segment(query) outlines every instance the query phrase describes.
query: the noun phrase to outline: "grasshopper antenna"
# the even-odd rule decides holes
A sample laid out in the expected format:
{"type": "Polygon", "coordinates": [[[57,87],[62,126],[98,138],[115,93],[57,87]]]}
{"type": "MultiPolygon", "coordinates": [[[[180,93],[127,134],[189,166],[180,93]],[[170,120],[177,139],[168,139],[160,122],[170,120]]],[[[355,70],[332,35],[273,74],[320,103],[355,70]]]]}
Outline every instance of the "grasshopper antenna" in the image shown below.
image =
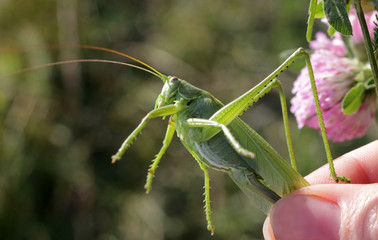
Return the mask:
{"type": "MultiPolygon", "coordinates": [[[[124,53],[114,50],[102,47],[95,46],[89,45],[80,45],[74,46],[74,45],[71,47],[77,47],[82,48],[93,49],[108,52],[116,54],[127,58],[143,65],[148,68],[152,71],[159,75],[163,82],[165,83],[166,76],[158,71],[157,70],[146,63],[138,59],[124,53]]],[[[70,47],[70,45],[67,45],[67,47],[70,47]]],[[[65,47],[64,44],[63,47],[65,47]]]]}
{"type": "Polygon", "coordinates": [[[66,64],[75,63],[91,62],[104,63],[108,63],[121,65],[130,67],[145,71],[159,78],[165,77],[166,76],[162,74],[160,75],[154,71],[144,68],[140,66],[129,63],[122,62],[118,61],[107,60],[95,59],[77,59],[75,60],[70,60],[54,62],[31,67],[16,71],[6,75],[1,76],[3,77],[7,77],[18,74],[43,68],[53,66],[66,64]]]}
{"type": "Polygon", "coordinates": [[[149,70],[145,68],[136,65],[117,61],[103,60],[91,59],[75,60],[59,61],[54,63],[50,63],[42,65],[24,69],[7,75],[8,76],[41,68],[51,66],[63,64],[75,63],[80,62],[99,62],[110,63],[129,66],[135,68],[148,72],[154,75],[159,78],[165,83],[168,77],[161,73],[151,66],[144,62],[136,58],[122,52],[103,47],[101,47],[90,45],[72,45],[68,44],[66,45],[61,45],[39,46],[35,46],[24,48],[24,50],[52,49],[58,49],[80,48],[98,50],[100,51],[112,53],[117,55],[122,56],[138,63],[148,68],[149,70]]]}

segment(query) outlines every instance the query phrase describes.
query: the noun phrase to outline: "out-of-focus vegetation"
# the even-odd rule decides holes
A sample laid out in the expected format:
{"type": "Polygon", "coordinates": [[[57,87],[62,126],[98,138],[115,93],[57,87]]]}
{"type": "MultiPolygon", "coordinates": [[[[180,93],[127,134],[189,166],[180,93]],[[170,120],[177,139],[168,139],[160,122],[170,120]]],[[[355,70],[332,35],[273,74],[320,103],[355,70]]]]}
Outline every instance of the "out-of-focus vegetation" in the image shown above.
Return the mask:
{"type": "MultiPolygon", "coordinates": [[[[203,175],[197,164],[176,138],[166,154],[156,174],[152,192],[146,196],[143,189],[147,168],[160,147],[168,121],[152,120],[121,161],[114,165],[110,164],[110,157],[147,112],[152,109],[162,86],[160,80],[143,72],[121,66],[102,63],[84,63],[45,68],[0,78],[0,239],[28,239],[32,240],[67,239],[93,239],[104,240],[127,239],[210,239],[203,210],[203,175]]],[[[145,61],[164,73],[178,76],[210,92],[224,103],[232,100],[267,76],[280,62],[279,54],[285,50],[306,46],[305,35],[307,1],[248,0],[215,1],[205,0],[184,1],[56,0],[1,0],[0,5],[0,76],[28,67],[62,60],[87,58],[125,60],[121,57],[93,50],[46,47],[56,44],[89,44],[120,50],[145,61]]],[[[261,239],[264,216],[225,174],[211,170],[211,193],[214,223],[216,227],[214,239],[261,239]]],[[[278,94],[274,90],[243,115],[243,119],[264,136],[281,154],[287,158],[278,94]]],[[[308,129],[298,130],[292,116],[290,116],[296,154],[301,173],[305,174],[326,163],[321,140],[317,131],[308,129]]],[[[378,137],[374,126],[369,135],[359,140],[331,145],[335,157],[378,137]]],[[[280,75],[288,96],[296,75],[289,70],[280,75]]]]}

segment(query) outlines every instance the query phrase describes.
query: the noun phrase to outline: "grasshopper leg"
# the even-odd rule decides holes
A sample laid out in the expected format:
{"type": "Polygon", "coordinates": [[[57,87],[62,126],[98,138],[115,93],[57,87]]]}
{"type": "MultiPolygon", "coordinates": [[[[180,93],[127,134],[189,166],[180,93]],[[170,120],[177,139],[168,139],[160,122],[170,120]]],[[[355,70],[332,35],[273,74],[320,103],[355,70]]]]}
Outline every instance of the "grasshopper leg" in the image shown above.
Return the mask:
{"type": "Polygon", "coordinates": [[[204,191],[205,200],[204,198],[205,206],[204,206],[207,224],[207,228],[210,232],[211,230],[211,235],[214,235],[214,232],[215,228],[213,224],[211,215],[212,215],[211,207],[210,194],[210,179],[208,169],[206,165],[200,161],[200,160],[196,153],[190,151],[198,163],[200,167],[204,174],[204,185],[205,193],[204,191]]]}
{"type": "Polygon", "coordinates": [[[148,170],[146,183],[145,185],[146,193],[149,193],[151,189],[152,182],[154,177],[154,174],[163,155],[170,144],[172,139],[175,132],[175,122],[177,118],[177,114],[175,114],[170,118],[165,137],[163,141],[163,145],[159,152],[156,156],[148,170]]]}
{"type": "Polygon", "coordinates": [[[230,130],[223,124],[219,123],[215,121],[204,119],[195,118],[191,118],[186,121],[185,126],[188,127],[195,127],[210,128],[208,127],[220,128],[223,132],[229,142],[234,149],[235,151],[244,156],[250,158],[255,158],[255,154],[241,146],[239,142],[235,139],[230,130]]]}
{"type": "Polygon", "coordinates": [[[131,145],[133,141],[136,137],[138,135],[148,122],[151,119],[155,118],[174,114],[178,112],[178,108],[176,105],[172,104],[173,105],[169,105],[159,108],[153,110],[146,115],[138,126],[127,138],[123,143],[116,154],[112,156],[112,163],[114,163],[122,158],[122,157],[125,152],[131,145]]]}
{"type": "Polygon", "coordinates": [[[310,79],[311,86],[314,98],[317,114],[320,128],[323,141],[326,152],[327,160],[329,164],[330,173],[332,178],[337,182],[341,181],[342,182],[350,183],[350,179],[346,177],[342,176],[337,176],[334,166],[333,159],[331,152],[327,135],[325,126],[322,112],[319,100],[317,88],[316,86],[314,74],[311,62],[309,55],[305,50],[301,49],[301,51],[298,56],[304,56],[305,58],[306,63],[310,79]]]}
{"type": "Polygon", "coordinates": [[[207,228],[211,231],[211,235],[214,235],[214,230],[215,228],[213,224],[211,216],[212,212],[211,213],[210,198],[210,181],[209,174],[207,168],[203,163],[198,161],[200,167],[204,173],[204,184],[205,194],[204,192],[205,198],[205,211],[206,217],[208,224],[207,228]]]}
{"type": "Polygon", "coordinates": [[[277,87],[279,91],[281,105],[283,120],[286,138],[287,145],[290,159],[292,167],[296,170],[297,170],[297,166],[294,153],[293,147],[292,138],[289,125],[288,114],[286,99],[282,86],[280,81],[276,79],[277,83],[277,87]]]}

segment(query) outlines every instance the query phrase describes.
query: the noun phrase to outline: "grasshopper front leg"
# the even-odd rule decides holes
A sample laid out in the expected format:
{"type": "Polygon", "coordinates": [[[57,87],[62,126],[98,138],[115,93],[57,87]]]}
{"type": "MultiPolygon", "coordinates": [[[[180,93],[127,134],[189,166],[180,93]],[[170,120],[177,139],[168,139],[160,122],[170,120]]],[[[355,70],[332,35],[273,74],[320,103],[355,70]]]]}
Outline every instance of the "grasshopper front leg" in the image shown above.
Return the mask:
{"type": "Polygon", "coordinates": [[[175,132],[175,122],[177,119],[177,114],[174,114],[170,119],[168,125],[165,137],[163,141],[163,145],[159,152],[154,160],[152,160],[152,164],[148,170],[146,183],[145,185],[146,193],[150,193],[152,183],[154,176],[155,171],[159,164],[160,160],[170,144],[172,139],[175,132]]]}
{"type": "Polygon", "coordinates": [[[123,143],[116,154],[112,156],[112,163],[114,163],[122,158],[122,157],[125,152],[131,145],[133,141],[145,126],[150,119],[171,115],[177,113],[179,109],[179,107],[174,104],[170,105],[169,105],[159,108],[153,110],[146,115],[138,126],[127,138],[123,143]]]}

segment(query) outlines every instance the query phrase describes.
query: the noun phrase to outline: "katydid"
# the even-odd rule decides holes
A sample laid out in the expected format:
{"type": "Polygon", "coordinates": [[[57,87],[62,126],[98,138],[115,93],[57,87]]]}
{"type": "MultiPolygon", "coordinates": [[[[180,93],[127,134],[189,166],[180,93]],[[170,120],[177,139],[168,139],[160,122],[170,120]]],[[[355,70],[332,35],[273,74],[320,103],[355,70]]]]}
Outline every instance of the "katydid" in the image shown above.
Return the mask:
{"type": "Polygon", "coordinates": [[[277,78],[279,74],[298,58],[305,57],[311,83],[321,131],[332,178],[336,181],[342,181],[349,182],[348,178],[337,176],[333,164],[316,89],[311,63],[307,52],[301,48],[296,51],[275,70],[257,85],[238,98],[226,105],[223,104],[209,93],[192,85],[187,82],[176,77],[166,76],[147,64],[131,56],[106,48],[84,45],[66,45],[59,48],[86,48],[110,52],[121,55],[147,67],[148,69],[128,63],[107,60],[89,59],[73,60],[57,62],[20,70],[10,75],[48,66],[77,62],[100,62],[125,65],[140,69],[150,73],[160,78],[164,84],[163,88],[155,103],[155,109],[148,113],[139,125],[126,139],[116,154],[111,157],[113,163],[120,159],[128,148],[150,119],[170,116],[169,122],[162,148],[156,156],[149,168],[145,187],[148,194],[151,189],[152,181],[160,160],[170,144],[174,134],[176,132],[183,144],[196,160],[204,173],[205,203],[205,210],[208,228],[213,235],[214,227],[211,216],[208,168],[226,172],[239,187],[266,215],[277,200],[295,190],[309,185],[305,179],[296,171],[296,166],[288,120],[286,101],[280,82],[277,78]],[[279,91],[288,149],[292,167],[256,132],[252,128],[239,118],[251,105],[275,87],[279,91]]]}
{"type": "Polygon", "coordinates": [[[160,160],[170,144],[175,131],[183,144],[196,160],[204,173],[205,201],[205,210],[208,228],[213,235],[214,227],[211,217],[208,168],[226,172],[240,188],[263,212],[267,213],[278,199],[285,196],[295,190],[309,185],[305,179],[297,172],[288,122],[288,116],[285,97],[280,82],[277,78],[278,74],[288,67],[293,62],[300,57],[304,56],[309,73],[320,126],[332,178],[336,181],[350,181],[346,178],[337,176],[334,168],[318,98],[311,63],[307,52],[300,48],[294,53],[266,78],[257,85],[238,98],[226,105],[223,104],[209,93],[192,85],[187,82],[176,77],[164,75],[148,65],[127,55],[123,55],[146,66],[163,81],[164,85],[161,92],[156,101],[154,110],[150,111],[143,119],[139,125],[126,139],[116,154],[111,157],[113,163],[120,159],[128,148],[150,119],[169,116],[169,122],[162,148],[152,162],[147,174],[146,191],[150,192],[153,177],[160,160]],[[283,120],[292,167],[256,132],[252,128],[239,118],[251,105],[273,88],[278,88],[282,107],[283,120]]]}
{"type": "MultiPolygon", "coordinates": [[[[257,86],[242,96],[226,106],[216,99],[209,93],[195,87],[186,82],[174,77],[165,76],[151,69],[164,82],[164,87],[156,102],[155,109],[149,113],[138,128],[127,139],[119,151],[113,158],[114,162],[119,160],[138,134],[142,130],[149,120],[158,117],[169,117],[169,123],[162,149],[158,153],[149,170],[147,176],[146,190],[149,191],[160,160],[169,147],[173,135],[177,132],[184,145],[197,161],[204,173],[206,201],[206,213],[209,229],[214,231],[211,217],[208,168],[226,172],[233,180],[264,212],[268,212],[275,201],[291,192],[308,184],[297,172],[291,141],[290,133],[288,129],[286,105],[280,83],[276,76],[294,60],[304,55],[311,69],[307,54],[300,49],[257,86]],[[246,123],[238,118],[243,112],[272,88],[277,88],[280,94],[283,111],[283,119],[287,136],[289,153],[293,168],[260,136],[246,123]]],[[[331,173],[335,180],[339,180],[332,166],[332,158],[328,149],[327,155],[331,169],[331,173]]],[[[324,126],[321,128],[326,148],[328,147],[324,126]]],[[[317,103],[318,116],[322,120],[319,107],[317,103]]]]}

